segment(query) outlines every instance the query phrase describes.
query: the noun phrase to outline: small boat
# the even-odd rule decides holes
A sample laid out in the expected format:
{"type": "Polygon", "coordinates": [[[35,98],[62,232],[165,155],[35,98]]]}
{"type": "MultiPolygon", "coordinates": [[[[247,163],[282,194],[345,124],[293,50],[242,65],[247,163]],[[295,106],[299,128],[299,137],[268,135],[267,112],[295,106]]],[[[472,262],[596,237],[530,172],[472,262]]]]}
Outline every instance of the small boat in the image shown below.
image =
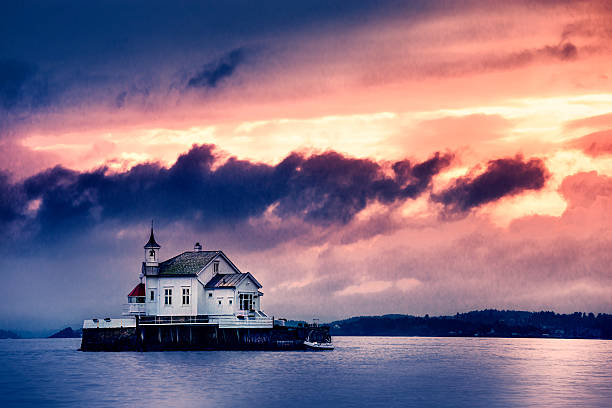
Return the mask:
{"type": "Polygon", "coordinates": [[[316,350],[332,350],[334,349],[334,345],[330,342],[323,343],[314,341],[310,341],[310,333],[309,333],[306,340],[304,341],[304,345],[307,349],[316,350]]]}
{"type": "Polygon", "coordinates": [[[333,350],[334,348],[333,344],[331,343],[327,343],[311,342],[307,340],[303,342],[307,349],[316,350],[333,350]]]}

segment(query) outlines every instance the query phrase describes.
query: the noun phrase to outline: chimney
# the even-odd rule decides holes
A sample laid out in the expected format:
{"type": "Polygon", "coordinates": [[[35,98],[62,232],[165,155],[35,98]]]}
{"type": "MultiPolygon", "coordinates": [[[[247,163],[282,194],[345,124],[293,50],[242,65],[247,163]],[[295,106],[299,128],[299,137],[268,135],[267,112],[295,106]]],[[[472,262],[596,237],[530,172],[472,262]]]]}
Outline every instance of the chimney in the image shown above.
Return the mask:
{"type": "Polygon", "coordinates": [[[202,251],[202,247],[199,242],[196,242],[194,246],[194,252],[198,252],[202,251]]]}

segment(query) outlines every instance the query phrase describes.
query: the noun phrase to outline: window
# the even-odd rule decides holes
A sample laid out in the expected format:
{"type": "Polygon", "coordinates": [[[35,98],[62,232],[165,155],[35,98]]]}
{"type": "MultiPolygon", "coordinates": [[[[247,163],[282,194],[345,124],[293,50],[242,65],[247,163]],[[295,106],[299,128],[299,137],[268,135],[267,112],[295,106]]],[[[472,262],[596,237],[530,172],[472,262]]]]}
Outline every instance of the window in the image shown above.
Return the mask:
{"type": "Polygon", "coordinates": [[[182,304],[185,305],[189,305],[190,303],[190,289],[188,288],[182,288],[182,304]]]}
{"type": "Polygon", "coordinates": [[[252,310],[253,308],[253,295],[251,294],[240,294],[239,296],[239,300],[240,310],[252,310]]]}
{"type": "Polygon", "coordinates": [[[215,274],[219,272],[219,261],[215,261],[213,264],[213,273],[215,273],[215,274]]]}
{"type": "Polygon", "coordinates": [[[212,298],[213,295],[212,292],[209,292],[208,295],[209,298],[212,298]]]}
{"type": "Polygon", "coordinates": [[[232,305],[233,301],[232,299],[229,299],[229,304],[232,305]]]}
{"type": "Polygon", "coordinates": [[[149,256],[154,260],[155,260],[155,252],[152,248],[149,252],[149,256]]]}
{"type": "Polygon", "coordinates": [[[167,305],[172,305],[172,289],[164,289],[164,304],[167,305]]]}
{"type": "Polygon", "coordinates": [[[222,300],[218,300],[218,305],[221,305],[222,304],[222,300]]]}
{"type": "Polygon", "coordinates": [[[150,292],[150,301],[153,302],[155,301],[155,292],[156,291],[152,290],[150,292]]]}

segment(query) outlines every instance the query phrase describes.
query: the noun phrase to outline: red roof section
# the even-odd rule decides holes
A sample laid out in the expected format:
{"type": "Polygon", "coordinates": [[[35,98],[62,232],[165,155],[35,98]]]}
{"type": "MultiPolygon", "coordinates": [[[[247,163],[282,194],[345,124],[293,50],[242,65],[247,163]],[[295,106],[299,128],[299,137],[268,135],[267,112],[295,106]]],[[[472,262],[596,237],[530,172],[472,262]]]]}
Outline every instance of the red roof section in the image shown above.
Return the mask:
{"type": "Polygon", "coordinates": [[[145,295],[145,285],[144,283],[140,283],[129,293],[128,297],[144,297],[145,295]]]}

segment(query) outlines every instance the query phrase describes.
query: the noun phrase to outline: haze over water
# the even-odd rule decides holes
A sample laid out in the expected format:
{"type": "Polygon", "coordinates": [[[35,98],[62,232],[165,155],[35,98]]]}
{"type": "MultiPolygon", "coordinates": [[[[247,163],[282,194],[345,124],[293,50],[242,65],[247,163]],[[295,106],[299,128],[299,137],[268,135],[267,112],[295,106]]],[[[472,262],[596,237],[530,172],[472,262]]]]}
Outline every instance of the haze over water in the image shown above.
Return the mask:
{"type": "Polygon", "coordinates": [[[372,406],[393,407],[609,407],[612,400],[612,342],[594,340],[374,337],[335,337],[337,349],[332,352],[235,352],[87,353],[77,351],[81,339],[0,340],[0,406],[107,406],[128,405],[132,406],[277,407],[372,406]]]}

